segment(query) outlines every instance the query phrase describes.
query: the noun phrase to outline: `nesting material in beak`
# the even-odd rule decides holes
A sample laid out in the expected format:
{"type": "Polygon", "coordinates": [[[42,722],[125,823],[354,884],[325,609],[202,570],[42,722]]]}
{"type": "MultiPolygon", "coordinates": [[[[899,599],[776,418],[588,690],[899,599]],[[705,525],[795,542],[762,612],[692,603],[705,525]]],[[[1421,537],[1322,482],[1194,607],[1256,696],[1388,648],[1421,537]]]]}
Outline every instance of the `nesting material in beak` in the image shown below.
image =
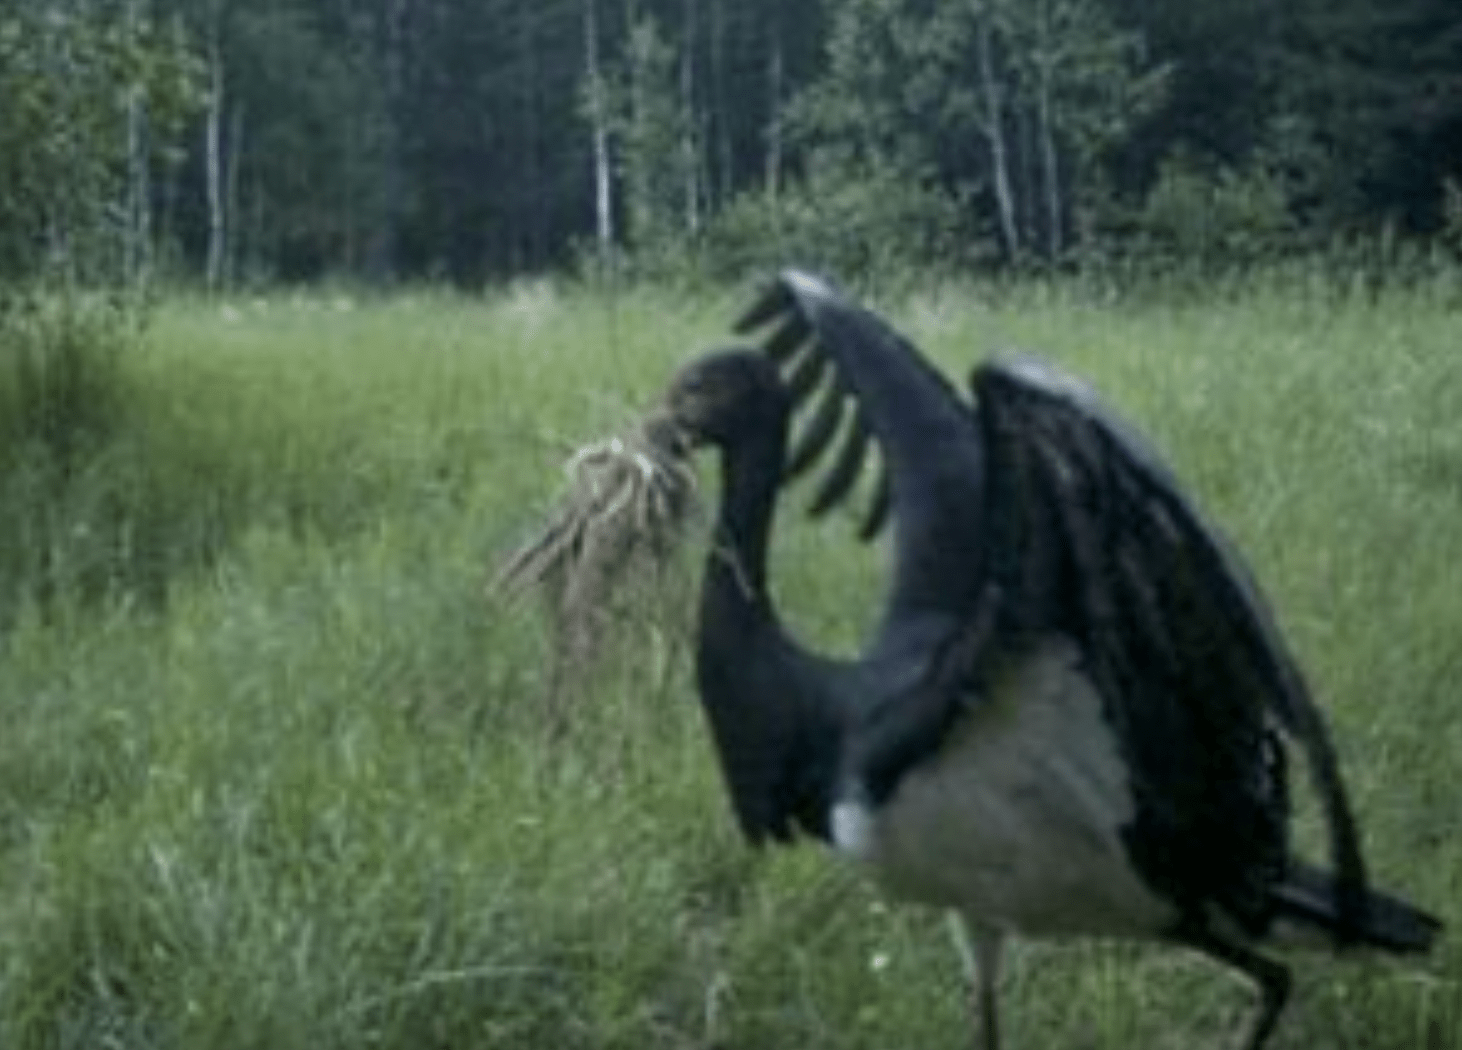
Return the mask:
{"type": "Polygon", "coordinates": [[[690,447],[683,431],[668,414],[658,413],[643,420],[629,434],[582,446],[563,464],[570,484],[565,496],[542,529],[501,564],[490,583],[493,590],[511,595],[585,572],[592,557],[628,563],[636,552],[644,552],[659,560],[674,551],[698,510],[696,478],[688,459],[690,447]]]}
{"type": "Polygon", "coordinates": [[[699,514],[698,492],[686,433],[671,414],[661,410],[643,419],[625,434],[580,447],[563,465],[569,482],[565,494],[538,532],[501,562],[489,581],[489,596],[512,598],[537,589],[547,598],[556,636],[556,658],[563,672],[578,673],[596,657],[608,627],[625,612],[648,612],[626,608],[638,600],[653,600],[699,514]]]}

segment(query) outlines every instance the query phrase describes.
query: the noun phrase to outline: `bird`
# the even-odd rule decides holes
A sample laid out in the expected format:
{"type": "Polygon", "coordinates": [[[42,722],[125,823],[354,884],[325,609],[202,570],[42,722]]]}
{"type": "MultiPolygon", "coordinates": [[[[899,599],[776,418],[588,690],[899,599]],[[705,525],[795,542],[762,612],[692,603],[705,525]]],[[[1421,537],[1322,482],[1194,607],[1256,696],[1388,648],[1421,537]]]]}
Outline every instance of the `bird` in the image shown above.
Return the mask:
{"type": "Polygon", "coordinates": [[[662,402],[691,449],[717,453],[722,486],[700,585],[695,680],[736,822],[752,845],[819,839],[863,869],[889,897],[949,909],[971,961],[977,1047],[1000,1048],[996,979],[1009,937],[1129,939],[1187,947],[1248,978],[1258,997],[1241,1045],[1263,1050],[1290,995],[1290,969],[1263,948],[1293,944],[1425,953],[1442,929],[1439,919],[1372,886],[1329,729],[1249,567],[1141,434],[1073,374],[1034,354],[1000,353],[976,363],[963,394],[890,324],[816,273],[782,270],[733,327],[742,341],[703,353],[674,374],[662,402]],[[888,590],[868,638],[853,657],[819,654],[797,640],[770,596],[767,558],[781,493],[815,466],[823,473],[809,510],[816,516],[849,501],[869,460],[879,464],[860,534],[867,540],[890,529],[888,590]],[[1301,859],[1291,846],[1290,751],[1302,754],[1324,817],[1331,867],[1301,859]]]}

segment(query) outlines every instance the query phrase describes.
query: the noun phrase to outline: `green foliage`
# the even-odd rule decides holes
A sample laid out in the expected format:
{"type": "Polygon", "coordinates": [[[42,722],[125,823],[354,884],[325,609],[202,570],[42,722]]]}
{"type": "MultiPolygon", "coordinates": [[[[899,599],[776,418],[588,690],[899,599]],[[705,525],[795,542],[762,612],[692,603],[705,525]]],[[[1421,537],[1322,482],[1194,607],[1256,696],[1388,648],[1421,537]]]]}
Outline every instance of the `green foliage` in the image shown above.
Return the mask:
{"type": "Polygon", "coordinates": [[[1458,174],[1456,136],[1462,113],[1462,13],[1446,0],[1402,0],[1382,5],[1356,0],[1309,0],[1291,13],[1293,45],[1271,59],[1279,66],[1270,99],[1271,114],[1308,123],[1322,148],[1314,163],[1312,176],[1326,205],[1316,224],[1331,231],[1364,229],[1371,232],[1390,224],[1409,232],[1435,233],[1443,227],[1444,179],[1458,174]]]}
{"type": "Polygon", "coordinates": [[[793,262],[858,280],[895,280],[903,274],[948,275],[993,256],[994,247],[979,227],[968,204],[938,189],[931,180],[877,161],[849,168],[829,163],[816,163],[807,177],[777,193],[745,194],[719,214],[708,231],[702,251],[706,270],[717,280],[752,278],[793,262]]]}
{"type": "Polygon", "coordinates": [[[13,292],[0,299],[0,420],[5,426],[4,443],[9,465],[32,455],[54,462],[63,473],[75,468],[84,457],[110,436],[118,420],[118,357],[131,337],[132,320],[125,306],[106,297],[34,291],[13,292]]]}
{"type": "Polygon", "coordinates": [[[694,163],[694,148],[686,141],[692,130],[676,92],[677,72],[675,50],[667,43],[655,19],[646,17],[631,26],[626,44],[615,116],[610,123],[620,142],[624,184],[624,206],[627,217],[627,238],[631,248],[650,254],[685,234],[687,210],[694,206],[690,198],[695,191],[694,172],[687,169],[687,161],[694,163]]]}
{"type": "Polygon", "coordinates": [[[0,626],[21,598],[49,598],[59,589],[105,587],[109,570],[108,550],[118,539],[105,528],[111,467],[106,452],[121,423],[120,358],[133,336],[128,312],[104,298],[34,292],[9,294],[0,301],[0,553],[0,626]]]}
{"type": "Polygon", "coordinates": [[[335,270],[374,278],[392,262],[378,258],[396,218],[411,202],[392,198],[399,193],[400,138],[393,111],[400,72],[391,68],[385,53],[385,14],[346,8],[339,12],[288,0],[273,0],[228,6],[194,16],[199,39],[218,39],[221,163],[232,168],[231,185],[223,186],[233,239],[231,266],[251,281],[316,279],[335,270]],[[242,211],[255,208],[253,221],[243,222],[242,211]]]}
{"type": "Polygon", "coordinates": [[[104,10],[51,3],[0,6],[0,187],[0,280],[30,277],[48,268],[89,278],[115,276],[121,236],[114,217],[126,179],[128,107],[136,101],[147,115],[153,158],[161,158],[200,99],[196,62],[179,36],[117,10],[104,10]]]}
{"type": "Polygon", "coordinates": [[[1133,266],[1149,268],[1154,272],[1179,271],[1200,277],[1222,271],[1240,272],[1278,260],[1295,247],[1295,223],[1286,186],[1267,171],[1256,166],[1242,171],[1224,169],[1213,173],[1181,157],[1164,164],[1158,180],[1133,219],[1130,234],[1123,242],[1133,266]]]}
{"type": "Polygon", "coordinates": [[[982,213],[986,227],[1000,227],[1007,261],[1018,262],[1030,254],[1059,262],[1077,209],[1103,188],[1103,159],[1161,99],[1167,69],[1145,62],[1137,35],[1114,26],[1098,4],[1084,0],[1044,0],[1040,3],[981,2],[929,5],[907,0],[846,0],[838,5],[829,38],[827,71],[794,104],[790,118],[799,137],[852,171],[900,169],[931,174],[930,184],[982,213]]]}
{"type": "MultiPolygon", "coordinates": [[[[744,193],[714,215],[697,235],[671,233],[642,241],[613,264],[615,272],[638,282],[706,291],[731,282],[752,281],[791,263],[842,275],[852,282],[890,287],[923,279],[941,279],[993,259],[996,250],[968,203],[940,189],[930,180],[896,166],[874,162],[853,167],[817,162],[807,176],[779,189],[744,193]]],[[[602,260],[586,252],[579,271],[602,278],[602,260]]]]}
{"type": "Polygon", "coordinates": [[[1447,179],[1444,185],[1444,215],[1443,238],[1445,244],[1456,260],[1462,261],[1462,180],[1447,179]]]}
{"type": "MultiPolygon", "coordinates": [[[[164,305],[144,337],[117,359],[119,402],[94,461],[124,466],[76,478],[73,524],[95,528],[116,510],[81,498],[112,485],[160,508],[159,549],[172,558],[166,605],[151,606],[122,589],[110,603],[20,603],[0,641],[0,1044],[8,1050],[108,1046],[124,1050],[354,1050],[751,1047],[831,1050],[967,1044],[966,989],[938,918],[884,904],[816,847],[759,855],[737,840],[693,694],[685,652],[667,635],[630,639],[575,702],[566,734],[550,742],[544,729],[545,637],[529,610],[504,611],[481,593],[485,571],[535,525],[559,487],[558,465],[575,445],[610,432],[647,405],[685,355],[720,338],[741,299],[645,287],[611,300],[525,283],[486,299],[425,293],[375,303],[338,296],[164,305]],[[181,520],[210,506],[218,541],[206,564],[189,558],[181,520]]],[[[1002,290],[947,283],[888,309],[954,375],[993,346],[1041,347],[1089,377],[1167,451],[1177,471],[1250,557],[1334,722],[1376,880],[1454,919],[1462,896],[1456,695],[1462,458],[1454,308],[1444,296],[1413,289],[1370,296],[1262,275],[1223,303],[1099,302],[1048,283],[1002,290]]],[[[1173,949],[1016,944],[1002,989],[1010,1039],[1053,1050],[1227,1046],[1251,991],[1173,949]]],[[[1296,954],[1297,989],[1273,1050],[1460,1050],[1462,949],[1448,937],[1432,962],[1391,967],[1296,954]]],[[[881,585],[881,554],[793,511],[779,518],[772,571],[792,628],[815,639],[856,640],[881,585]]]]}
{"type": "MultiPolygon", "coordinates": [[[[0,0],[0,277],[51,263],[105,277],[151,256],[170,260],[182,279],[222,263],[223,283],[445,277],[472,284],[572,264],[576,245],[597,234],[597,176],[607,176],[617,253],[632,252],[641,271],[736,270],[740,259],[713,260],[719,219],[738,231],[773,198],[835,194],[872,210],[857,226],[915,240],[880,214],[888,191],[905,201],[943,196],[962,219],[956,241],[993,236],[1001,254],[973,253],[978,266],[1047,271],[1140,252],[1128,222],[1156,188],[1152,211],[1168,209],[1175,163],[1217,187],[1241,181],[1246,196],[1263,195],[1258,171],[1286,188],[1292,254],[1343,236],[1439,237],[1446,228],[1445,180],[1456,178],[1462,94],[1456,0],[1201,0],[1177,5],[1138,0],[639,0],[380,0],[374,4],[316,0],[110,0],[0,0]],[[596,76],[614,112],[585,111],[589,25],[595,29],[596,76]]],[[[1229,266],[1272,253],[1245,234],[1229,266]]]]}

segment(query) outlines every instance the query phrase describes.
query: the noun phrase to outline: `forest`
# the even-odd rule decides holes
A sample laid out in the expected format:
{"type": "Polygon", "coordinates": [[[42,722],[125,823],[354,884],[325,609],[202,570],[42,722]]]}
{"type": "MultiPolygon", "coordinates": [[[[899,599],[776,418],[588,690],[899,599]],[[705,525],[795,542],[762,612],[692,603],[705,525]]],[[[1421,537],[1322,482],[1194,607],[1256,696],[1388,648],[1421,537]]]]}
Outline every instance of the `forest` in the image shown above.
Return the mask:
{"type": "Polygon", "coordinates": [[[336,278],[388,283],[448,280],[467,285],[614,262],[647,276],[690,272],[732,278],[792,258],[848,275],[893,264],[958,273],[1245,266],[1295,255],[1419,246],[1424,254],[1462,252],[1462,7],[1450,0],[865,0],[69,0],[0,0],[0,275],[59,267],[96,277],[196,282],[216,289],[336,278]]]}

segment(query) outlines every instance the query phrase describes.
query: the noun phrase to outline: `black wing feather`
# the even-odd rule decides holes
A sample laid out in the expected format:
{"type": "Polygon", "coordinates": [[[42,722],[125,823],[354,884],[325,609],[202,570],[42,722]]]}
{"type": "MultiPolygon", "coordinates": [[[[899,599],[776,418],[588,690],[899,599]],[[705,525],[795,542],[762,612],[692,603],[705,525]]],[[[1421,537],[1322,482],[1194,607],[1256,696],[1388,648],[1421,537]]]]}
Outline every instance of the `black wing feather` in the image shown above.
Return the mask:
{"type": "Polygon", "coordinates": [[[1365,877],[1354,825],[1325,725],[1248,569],[1223,537],[1206,522],[1147,444],[1076,381],[1029,357],[990,361],[971,380],[986,445],[992,582],[1002,597],[999,631],[1005,636],[1060,631],[1079,640],[1126,752],[1140,809],[1127,841],[1144,876],[1184,905],[1216,903],[1256,932],[1271,917],[1269,887],[1283,875],[1288,856],[1286,788],[1276,726],[1281,726],[1302,745],[1329,823],[1341,910],[1341,934],[1361,928],[1365,877]]]}
{"type": "MultiPolygon", "coordinates": [[[[788,345],[806,343],[801,352],[821,355],[833,370],[809,424],[801,430],[786,473],[789,479],[818,460],[835,436],[845,400],[854,400],[869,437],[877,444],[888,482],[879,481],[862,530],[871,537],[886,518],[895,521],[894,570],[886,626],[896,628],[910,616],[925,612],[958,618],[970,615],[977,604],[980,548],[969,539],[978,535],[983,494],[979,435],[966,400],[912,346],[877,316],[854,305],[825,281],[801,271],[785,270],[739,322],[736,330],[746,333],[777,325],[765,350],[786,367],[788,345]]],[[[836,503],[849,489],[869,443],[855,433],[854,444],[845,448],[824,491],[832,497],[813,504],[820,511],[836,503]]],[[[802,403],[814,396],[811,384],[796,380],[802,403]]],[[[795,365],[793,376],[803,376],[803,366],[795,365]]]]}
{"type": "MultiPolygon", "coordinates": [[[[741,316],[734,326],[737,331],[745,333],[760,329],[774,320],[797,319],[796,306],[790,282],[779,279],[766,286],[753,303],[741,316]]],[[[804,323],[801,330],[807,331],[804,323]]]]}
{"type": "Polygon", "coordinates": [[[826,356],[812,349],[796,358],[785,380],[788,392],[794,404],[801,404],[816,389],[826,375],[828,362],[826,356]]]}
{"type": "Polygon", "coordinates": [[[824,513],[841,502],[857,480],[870,443],[870,434],[861,410],[855,403],[841,446],[833,463],[826,473],[810,507],[810,512],[815,515],[824,513]]]}
{"type": "Polygon", "coordinates": [[[784,469],[784,478],[789,481],[800,477],[812,464],[816,462],[833,442],[843,417],[847,398],[845,393],[835,380],[826,385],[816,406],[806,424],[799,432],[787,457],[784,469]]]}
{"type": "Polygon", "coordinates": [[[887,466],[880,460],[876,473],[872,494],[857,532],[858,538],[865,542],[871,541],[880,533],[889,515],[891,504],[891,485],[887,466]]]}
{"type": "Polygon", "coordinates": [[[807,341],[808,333],[805,325],[795,318],[787,318],[763,341],[763,350],[777,362],[784,363],[793,358],[796,353],[807,341]]]}

